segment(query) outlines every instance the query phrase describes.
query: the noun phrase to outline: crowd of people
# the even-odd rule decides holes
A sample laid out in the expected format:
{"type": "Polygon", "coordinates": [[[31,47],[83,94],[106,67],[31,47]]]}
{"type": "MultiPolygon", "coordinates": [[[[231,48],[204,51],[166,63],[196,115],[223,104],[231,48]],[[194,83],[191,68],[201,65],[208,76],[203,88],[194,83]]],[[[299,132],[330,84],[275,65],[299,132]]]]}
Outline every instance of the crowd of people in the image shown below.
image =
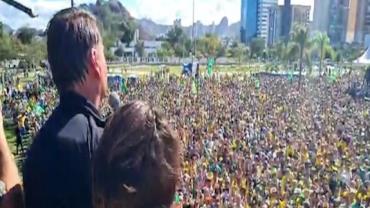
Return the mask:
{"type": "Polygon", "coordinates": [[[124,103],[133,99],[145,100],[161,107],[180,134],[185,148],[185,159],[183,164],[181,181],[176,197],[177,202],[191,207],[196,206],[216,207],[221,204],[227,207],[316,207],[368,207],[370,202],[370,175],[369,110],[370,104],[364,101],[355,101],[349,96],[345,92],[352,80],[361,78],[355,76],[343,78],[334,83],[324,79],[307,82],[300,90],[286,78],[265,76],[259,78],[261,86],[256,86],[255,79],[241,74],[219,78],[206,79],[198,84],[196,93],[191,89],[192,81],[175,78],[157,80],[151,79],[143,81],[127,95],[123,96],[124,103]]]}
{"type": "Polygon", "coordinates": [[[280,207],[318,207],[322,208],[341,207],[370,207],[370,137],[369,103],[362,99],[355,99],[346,93],[353,82],[359,82],[362,78],[355,73],[346,74],[341,77],[304,77],[301,86],[294,76],[279,76],[266,74],[237,74],[188,77],[180,77],[167,74],[143,77],[119,93],[123,107],[115,106],[116,112],[110,115],[106,110],[108,91],[107,75],[108,70],[104,54],[104,45],[94,16],[79,8],[68,8],[59,12],[50,20],[47,32],[48,60],[55,88],[46,84],[34,83],[19,89],[10,82],[4,94],[4,114],[12,117],[18,133],[17,147],[25,134],[30,132],[36,135],[27,153],[21,181],[2,127],[0,130],[0,188],[5,186],[5,193],[0,196],[0,205],[7,207],[45,208],[52,207],[104,208],[117,207],[134,208],[193,207],[197,208],[230,207],[280,207]],[[102,118],[102,109],[109,118],[102,118]]]}
{"type": "Polygon", "coordinates": [[[3,109],[4,117],[7,121],[15,126],[14,130],[16,137],[16,154],[22,155],[25,151],[24,142],[25,139],[29,139],[34,137],[48,117],[57,103],[57,94],[55,88],[52,87],[51,82],[46,82],[43,80],[35,79],[37,80],[27,83],[19,83],[19,78],[17,78],[18,81],[10,80],[7,84],[2,94],[3,98],[2,109],[3,109]]]}
{"type": "MultiPolygon", "coordinates": [[[[351,82],[361,78],[354,75],[340,79],[334,84],[324,79],[307,82],[299,91],[296,82],[291,82],[285,77],[262,76],[257,78],[245,75],[240,75],[206,78],[197,83],[196,90],[192,89],[193,80],[166,75],[164,78],[149,77],[139,80],[137,84],[130,87],[128,93],[120,93],[123,104],[135,100],[144,100],[160,108],[170,120],[173,127],[178,131],[185,150],[180,183],[174,201],[184,207],[249,207],[365,207],[370,206],[370,148],[369,103],[362,100],[354,100],[345,93],[351,82]],[[256,86],[256,78],[260,84],[256,86]]],[[[22,103],[27,103],[36,98],[25,95],[32,89],[27,87],[24,92],[25,96],[7,96],[4,102],[13,106],[12,113],[25,112],[32,120],[37,113],[30,112],[22,103]]],[[[57,102],[56,93],[49,90],[38,95],[37,102],[52,109],[57,102]]],[[[42,123],[43,117],[48,115],[48,110],[40,114],[42,123]]]]}

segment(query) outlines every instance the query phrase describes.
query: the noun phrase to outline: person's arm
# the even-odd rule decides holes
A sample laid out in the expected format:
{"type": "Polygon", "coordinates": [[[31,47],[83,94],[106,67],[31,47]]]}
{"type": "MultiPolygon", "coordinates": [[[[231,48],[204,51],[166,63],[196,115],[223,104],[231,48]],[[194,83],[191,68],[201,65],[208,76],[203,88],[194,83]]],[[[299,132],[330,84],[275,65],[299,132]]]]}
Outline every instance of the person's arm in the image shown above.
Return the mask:
{"type": "Polygon", "coordinates": [[[21,185],[21,181],[16,164],[14,160],[5,137],[5,134],[3,126],[3,119],[2,114],[0,109],[0,180],[5,184],[6,192],[2,199],[0,203],[0,207],[9,208],[14,208],[23,207],[23,195],[21,185]]]}

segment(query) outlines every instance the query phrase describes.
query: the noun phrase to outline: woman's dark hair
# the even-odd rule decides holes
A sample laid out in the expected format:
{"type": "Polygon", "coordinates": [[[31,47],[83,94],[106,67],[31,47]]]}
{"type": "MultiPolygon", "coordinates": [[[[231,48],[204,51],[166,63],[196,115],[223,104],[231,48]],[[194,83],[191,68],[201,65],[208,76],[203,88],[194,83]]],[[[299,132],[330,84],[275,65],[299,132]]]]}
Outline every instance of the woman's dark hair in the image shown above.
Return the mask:
{"type": "Polygon", "coordinates": [[[77,82],[83,81],[88,71],[88,54],[93,47],[98,44],[101,38],[95,17],[87,11],[76,8],[70,8],[59,11],[54,16],[49,22],[47,30],[47,45],[48,59],[53,77],[53,80],[58,90],[62,91],[69,87],[77,82]]]}
{"type": "Polygon", "coordinates": [[[115,113],[105,129],[102,138],[101,143],[94,157],[93,164],[93,190],[94,206],[98,208],[119,207],[140,208],[169,207],[172,203],[176,189],[176,185],[178,181],[181,163],[181,151],[180,142],[177,135],[171,128],[167,122],[159,112],[144,102],[137,101],[127,104],[115,113]]]}

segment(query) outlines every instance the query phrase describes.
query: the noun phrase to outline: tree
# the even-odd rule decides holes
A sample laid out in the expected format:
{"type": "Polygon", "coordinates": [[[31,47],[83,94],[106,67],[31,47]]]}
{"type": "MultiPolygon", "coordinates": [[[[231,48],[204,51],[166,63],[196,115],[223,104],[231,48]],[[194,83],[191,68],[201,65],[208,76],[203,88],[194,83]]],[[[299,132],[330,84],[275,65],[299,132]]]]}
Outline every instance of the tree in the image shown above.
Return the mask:
{"type": "MultiPolygon", "coordinates": [[[[92,12],[96,16],[104,31],[103,38],[106,36],[110,37],[113,43],[119,40],[127,45],[131,43],[134,38],[137,26],[135,19],[131,17],[129,13],[123,9],[123,5],[119,2],[117,3],[118,7],[114,4],[112,4],[112,1],[98,0],[95,5],[89,5],[85,4],[81,6],[83,8],[92,12]]],[[[106,45],[107,48],[112,47],[112,45],[106,45]]]]}
{"type": "Polygon", "coordinates": [[[309,33],[307,28],[303,26],[299,25],[296,25],[293,32],[293,41],[295,42],[299,49],[299,90],[301,86],[302,74],[304,57],[307,49],[309,48],[311,44],[309,38],[309,33]]]}
{"type": "Polygon", "coordinates": [[[185,34],[183,30],[180,26],[176,25],[174,25],[168,32],[166,35],[166,39],[169,44],[177,57],[181,57],[185,56],[189,51],[190,53],[191,46],[191,42],[185,34]]]}
{"type": "Polygon", "coordinates": [[[4,33],[3,28],[3,24],[4,23],[0,22],[0,37],[4,36],[3,35],[3,31],[4,33]]]}
{"type": "Polygon", "coordinates": [[[129,45],[134,38],[137,27],[136,23],[132,20],[128,20],[130,21],[122,22],[121,25],[121,30],[123,34],[120,39],[122,43],[126,43],[127,47],[129,45]]]}
{"type": "Polygon", "coordinates": [[[116,58],[112,51],[109,49],[115,45],[116,37],[115,37],[111,34],[110,34],[105,31],[103,31],[103,38],[104,50],[105,56],[107,60],[114,60],[116,58]]]}
{"type": "Polygon", "coordinates": [[[26,45],[22,45],[20,50],[20,52],[25,55],[21,57],[23,57],[25,61],[27,66],[34,66],[36,67],[40,65],[41,61],[45,60],[47,58],[46,49],[46,42],[44,39],[38,40],[33,39],[30,43],[26,45]]]}
{"type": "Polygon", "coordinates": [[[173,56],[174,52],[171,46],[168,41],[167,43],[166,41],[162,43],[161,48],[157,50],[157,56],[162,58],[166,57],[170,57],[173,56]]]}
{"type": "Polygon", "coordinates": [[[331,57],[333,50],[330,45],[330,41],[328,36],[324,33],[318,33],[314,39],[316,47],[319,51],[320,57],[319,70],[319,74],[321,77],[322,69],[322,63],[327,54],[331,57]]]}
{"type": "Polygon", "coordinates": [[[224,51],[222,51],[222,46],[221,42],[217,36],[211,34],[207,34],[206,36],[198,40],[197,43],[198,51],[205,57],[212,57],[217,58],[217,55],[223,55],[224,53],[224,51]]]}
{"type": "Polygon", "coordinates": [[[168,32],[166,36],[168,41],[174,49],[177,44],[179,44],[184,43],[186,38],[185,38],[186,36],[183,30],[180,26],[176,25],[174,25],[168,32]]]}
{"type": "Polygon", "coordinates": [[[238,60],[238,63],[241,64],[242,59],[247,55],[247,51],[248,51],[246,47],[242,44],[237,42],[234,42],[231,46],[229,50],[229,56],[235,58],[239,59],[238,60]]]}
{"type": "Polygon", "coordinates": [[[252,39],[252,40],[250,44],[250,51],[251,59],[253,56],[257,57],[261,57],[265,48],[266,42],[265,44],[265,39],[261,38],[256,38],[252,39]]]}
{"type": "Polygon", "coordinates": [[[21,42],[23,44],[30,44],[32,40],[37,34],[37,33],[36,29],[33,28],[23,27],[19,29],[18,29],[17,33],[17,37],[21,42]]]}
{"type": "Polygon", "coordinates": [[[137,42],[135,46],[135,50],[137,53],[139,57],[143,57],[145,56],[144,43],[143,41],[138,41],[140,42],[137,42]]]}
{"type": "Polygon", "coordinates": [[[0,35],[0,62],[5,60],[8,59],[13,59],[17,57],[18,47],[17,47],[14,39],[7,34],[3,33],[1,37],[0,35]]]}

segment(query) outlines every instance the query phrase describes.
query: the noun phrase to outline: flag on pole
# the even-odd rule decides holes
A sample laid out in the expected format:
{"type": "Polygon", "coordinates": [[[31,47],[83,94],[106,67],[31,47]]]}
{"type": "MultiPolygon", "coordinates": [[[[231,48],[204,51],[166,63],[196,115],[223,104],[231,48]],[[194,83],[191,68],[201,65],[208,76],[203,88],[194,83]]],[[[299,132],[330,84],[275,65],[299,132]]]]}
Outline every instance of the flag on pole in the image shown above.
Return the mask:
{"type": "Polygon", "coordinates": [[[329,76],[328,79],[328,81],[331,83],[335,83],[337,80],[337,73],[334,69],[329,76]]]}
{"type": "Polygon", "coordinates": [[[120,83],[121,87],[121,92],[123,92],[127,94],[128,93],[127,82],[123,79],[121,78],[120,82],[122,83],[120,83]]]}
{"type": "Polygon", "coordinates": [[[34,107],[33,111],[35,114],[39,116],[45,112],[45,110],[38,104],[34,107]]]}
{"type": "Polygon", "coordinates": [[[293,71],[291,70],[289,70],[288,79],[290,82],[291,84],[293,81],[293,71]]]}
{"type": "Polygon", "coordinates": [[[260,88],[260,80],[256,78],[255,81],[255,87],[258,91],[260,88]]]}
{"type": "Polygon", "coordinates": [[[214,60],[215,59],[212,58],[208,59],[207,70],[207,72],[208,76],[212,76],[213,70],[214,60]]]}

